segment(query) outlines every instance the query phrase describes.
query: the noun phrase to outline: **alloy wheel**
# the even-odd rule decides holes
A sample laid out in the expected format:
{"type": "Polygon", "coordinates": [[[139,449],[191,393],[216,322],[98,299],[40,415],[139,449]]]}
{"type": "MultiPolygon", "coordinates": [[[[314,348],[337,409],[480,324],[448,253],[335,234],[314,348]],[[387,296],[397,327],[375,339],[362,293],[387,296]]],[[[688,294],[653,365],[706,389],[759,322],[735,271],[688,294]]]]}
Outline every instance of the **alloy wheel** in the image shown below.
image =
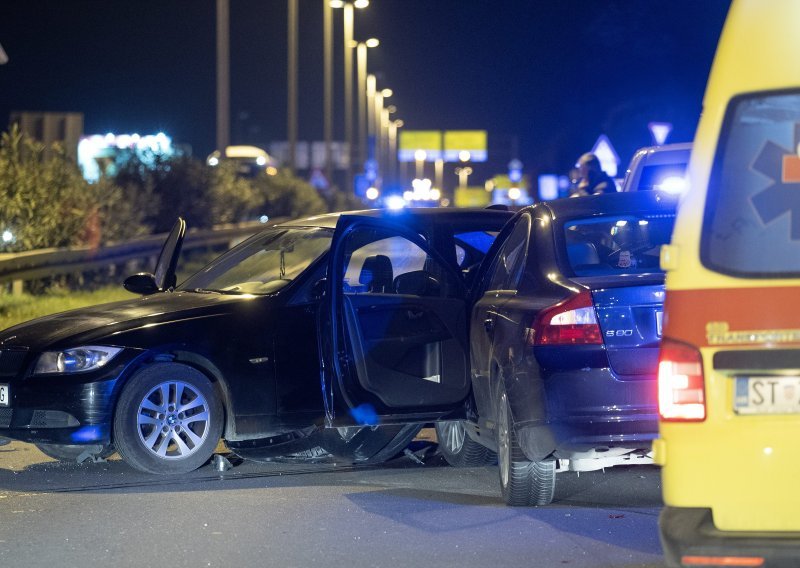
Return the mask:
{"type": "Polygon", "coordinates": [[[509,481],[510,453],[508,407],[506,396],[504,392],[501,396],[499,407],[498,426],[498,463],[500,470],[501,481],[504,486],[508,486],[509,481]]]}
{"type": "Polygon", "coordinates": [[[460,421],[449,421],[441,423],[439,433],[443,435],[443,439],[439,440],[439,442],[446,446],[451,453],[456,454],[461,451],[465,441],[466,432],[462,422],[460,421]]]}
{"type": "Polygon", "coordinates": [[[175,460],[185,459],[195,453],[208,436],[211,417],[209,404],[205,397],[191,384],[180,381],[170,381],[159,384],[149,391],[139,405],[137,413],[137,429],[140,441],[149,452],[162,459],[175,460]]]}

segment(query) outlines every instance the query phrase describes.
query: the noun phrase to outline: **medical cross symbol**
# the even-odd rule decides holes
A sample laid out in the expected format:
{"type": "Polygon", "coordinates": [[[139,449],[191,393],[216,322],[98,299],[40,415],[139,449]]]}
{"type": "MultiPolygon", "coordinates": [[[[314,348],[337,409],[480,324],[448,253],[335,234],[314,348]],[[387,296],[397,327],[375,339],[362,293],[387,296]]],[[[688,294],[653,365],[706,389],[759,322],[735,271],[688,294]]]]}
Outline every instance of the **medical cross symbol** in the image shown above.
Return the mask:
{"type": "MultiPolygon", "coordinates": [[[[773,183],[762,191],[754,195],[751,200],[762,222],[768,224],[786,213],[790,213],[791,240],[800,240],[800,158],[796,150],[789,150],[771,141],[766,143],[752,165],[752,169],[771,179],[773,183]]],[[[795,149],[800,141],[800,124],[795,124],[795,149]]]]}

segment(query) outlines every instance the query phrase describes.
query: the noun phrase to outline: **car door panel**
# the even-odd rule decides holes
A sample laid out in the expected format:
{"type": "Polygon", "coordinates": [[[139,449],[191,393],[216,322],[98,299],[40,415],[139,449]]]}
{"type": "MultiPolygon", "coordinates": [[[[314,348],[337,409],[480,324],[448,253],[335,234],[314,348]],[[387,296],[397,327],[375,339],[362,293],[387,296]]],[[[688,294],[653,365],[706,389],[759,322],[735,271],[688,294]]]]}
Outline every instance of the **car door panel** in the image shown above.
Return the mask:
{"type": "Polygon", "coordinates": [[[430,406],[452,404],[462,399],[468,391],[466,364],[460,330],[464,327],[463,318],[450,316],[460,314],[464,303],[458,300],[393,297],[375,298],[363,295],[345,295],[344,302],[349,339],[357,370],[358,383],[366,390],[372,392],[388,407],[430,406]]]}
{"type": "Polygon", "coordinates": [[[330,262],[326,303],[321,329],[329,328],[330,341],[323,341],[323,383],[328,421],[340,425],[360,422],[355,409],[369,408],[369,417],[384,423],[441,416],[460,407],[470,392],[467,363],[466,292],[457,272],[417,234],[383,221],[342,217],[337,228],[330,262]]]}

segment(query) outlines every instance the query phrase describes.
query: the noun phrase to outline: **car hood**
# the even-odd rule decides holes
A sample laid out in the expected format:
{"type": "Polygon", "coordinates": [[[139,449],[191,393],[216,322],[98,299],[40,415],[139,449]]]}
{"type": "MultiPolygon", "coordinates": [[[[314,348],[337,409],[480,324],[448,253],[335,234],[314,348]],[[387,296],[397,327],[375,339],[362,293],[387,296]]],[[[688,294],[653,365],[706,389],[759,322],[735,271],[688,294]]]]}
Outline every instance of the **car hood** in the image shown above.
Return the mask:
{"type": "Polygon", "coordinates": [[[253,300],[254,296],[212,294],[183,292],[165,292],[147,296],[68,311],[46,316],[16,325],[0,332],[0,348],[23,347],[36,350],[47,347],[65,347],[76,342],[83,343],[102,340],[113,345],[113,335],[139,328],[149,327],[163,323],[196,318],[206,318],[224,316],[231,312],[234,305],[253,300]]]}

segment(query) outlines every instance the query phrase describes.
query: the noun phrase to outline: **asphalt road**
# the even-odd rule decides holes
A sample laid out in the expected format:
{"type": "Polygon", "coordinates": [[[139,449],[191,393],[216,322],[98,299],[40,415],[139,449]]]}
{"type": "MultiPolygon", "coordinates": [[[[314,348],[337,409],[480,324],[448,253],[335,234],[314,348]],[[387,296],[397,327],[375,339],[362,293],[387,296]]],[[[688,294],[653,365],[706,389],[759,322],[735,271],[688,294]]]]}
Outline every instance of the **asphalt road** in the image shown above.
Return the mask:
{"type": "Polygon", "coordinates": [[[656,523],[661,505],[659,470],[653,466],[618,467],[595,473],[559,473],[555,503],[542,508],[509,508],[500,499],[497,467],[458,469],[448,467],[432,449],[423,455],[424,466],[404,457],[379,467],[354,468],[330,463],[309,464],[244,462],[223,473],[210,464],[187,476],[161,477],[137,473],[114,456],[107,463],[61,464],[46,457],[31,445],[16,442],[0,447],[0,566],[19,567],[105,566],[178,567],[278,566],[283,567],[522,567],[654,567],[663,565],[656,523]]]}

